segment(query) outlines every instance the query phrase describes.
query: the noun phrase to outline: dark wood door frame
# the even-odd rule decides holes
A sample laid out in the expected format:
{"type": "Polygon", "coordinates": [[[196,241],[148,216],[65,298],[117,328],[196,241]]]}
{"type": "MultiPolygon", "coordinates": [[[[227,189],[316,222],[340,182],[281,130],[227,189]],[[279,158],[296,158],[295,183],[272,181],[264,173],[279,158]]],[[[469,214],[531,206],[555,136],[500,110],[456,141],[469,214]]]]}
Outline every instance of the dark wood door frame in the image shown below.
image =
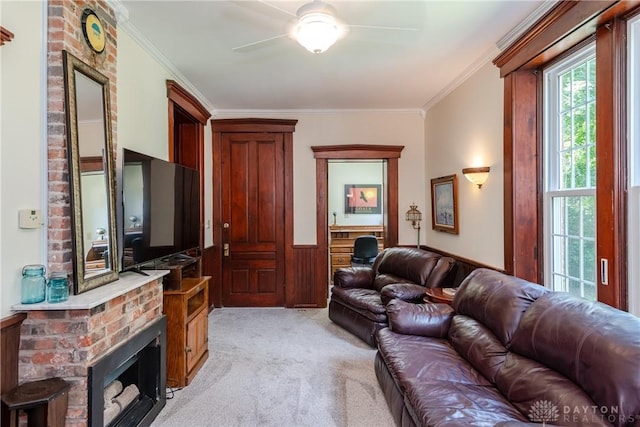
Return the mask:
{"type": "MultiPolygon", "coordinates": [[[[284,223],[285,265],[293,264],[294,257],[293,240],[293,134],[297,120],[246,118],[238,119],[215,119],[211,121],[213,151],[212,172],[213,224],[214,228],[213,239],[214,245],[212,249],[212,273],[213,279],[210,291],[210,302],[217,307],[221,307],[222,253],[222,237],[220,232],[222,224],[221,190],[220,186],[222,169],[222,138],[224,133],[239,132],[279,132],[284,134],[284,208],[285,212],[284,223]]],[[[295,269],[285,267],[285,307],[291,307],[295,306],[295,269]]]]}
{"type": "MultiPolygon", "coordinates": [[[[173,80],[167,80],[166,83],[168,102],[168,155],[169,161],[180,163],[181,150],[191,150],[195,149],[197,153],[185,153],[185,157],[195,159],[194,163],[196,167],[200,172],[200,213],[201,223],[204,218],[204,145],[204,127],[211,115],[199,101],[173,80]],[[176,132],[176,117],[179,116],[182,123],[189,122],[195,128],[191,135],[195,140],[183,145],[181,140],[176,140],[176,136],[181,134],[176,132]]],[[[201,248],[203,248],[204,242],[204,228],[201,224],[200,240],[201,248]]],[[[194,167],[190,164],[186,166],[194,167]]]]}
{"type": "MultiPolygon", "coordinates": [[[[396,246],[398,241],[398,161],[405,146],[379,145],[334,145],[330,146],[311,146],[316,162],[316,196],[317,200],[316,211],[316,238],[318,250],[318,271],[328,272],[328,201],[327,197],[328,185],[328,160],[385,160],[387,165],[387,182],[384,191],[384,211],[387,216],[384,239],[386,246],[396,246]]],[[[328,283],[327,279],[324,283],[328,283]]]]}

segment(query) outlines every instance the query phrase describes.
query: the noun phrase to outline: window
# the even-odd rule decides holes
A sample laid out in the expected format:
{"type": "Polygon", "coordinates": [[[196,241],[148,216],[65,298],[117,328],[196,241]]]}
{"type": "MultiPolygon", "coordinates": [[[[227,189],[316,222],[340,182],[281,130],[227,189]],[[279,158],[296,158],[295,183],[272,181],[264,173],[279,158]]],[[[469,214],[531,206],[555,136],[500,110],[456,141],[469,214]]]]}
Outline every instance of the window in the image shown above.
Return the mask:
{"type": "Polygon", "coordinates": [[[595,205],[596,183],[596,89],[595,45],[590,45],[544,71],[544,97],[545,149],[544,153],[545,177],[544,207],[545,217],[545,281],[554,290],[567,292],[591,300],[596,300],[596,212],[595,205]]]}

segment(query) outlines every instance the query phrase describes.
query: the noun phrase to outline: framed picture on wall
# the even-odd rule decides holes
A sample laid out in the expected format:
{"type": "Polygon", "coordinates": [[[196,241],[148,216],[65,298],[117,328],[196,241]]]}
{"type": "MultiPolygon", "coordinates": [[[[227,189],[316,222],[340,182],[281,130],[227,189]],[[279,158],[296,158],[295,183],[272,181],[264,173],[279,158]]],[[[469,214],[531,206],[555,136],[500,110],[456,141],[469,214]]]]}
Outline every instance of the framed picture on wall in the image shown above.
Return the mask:
{"type": "Polygon", "coordinates": [[[432,216],[432,229],[454,234],[458,234],[457,192],[457,179],[455,174],[431,179],[431,194],[432,216]]]}
{"type": "Polygon", "coordinates": [[[381,184],[345,184],[345,214],[381,214],[381,184]]]}

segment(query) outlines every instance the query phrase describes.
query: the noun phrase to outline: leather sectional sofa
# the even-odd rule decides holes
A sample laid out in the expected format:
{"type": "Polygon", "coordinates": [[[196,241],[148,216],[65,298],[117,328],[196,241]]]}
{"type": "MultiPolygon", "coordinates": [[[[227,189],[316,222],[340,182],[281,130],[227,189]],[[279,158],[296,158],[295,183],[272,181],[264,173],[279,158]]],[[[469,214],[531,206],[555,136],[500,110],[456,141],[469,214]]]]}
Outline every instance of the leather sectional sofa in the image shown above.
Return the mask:
{"type": "Polygon", "coordinates": [[[387,326],[386,303],[393,299],[400,299],[413,302],[422,302],[425,295],[425,288],[443,287],[452,286],[456,263],[455,259],[437,253],[415,248],[395,247],[383,250],[376,258],[371,267],[354,267],[337,269],[335,273],[329,306],[329,318],[335,323],[354,334],[374,348],[376,344],[375,337],[376,331],[387,326]]]}
{"type": "Polygon", "coordinates": [[[412,304],[393,299],[387,306],[389,327],[377,332],[378,350],[375,363],[376,374],[397,426],[518,426],[533,422],[567,426],[640,426],[640,318],[599,303],[594,303],[487,269],[479,269],[472,272],[459,287],[453,301],[453,308],[443,304],[412,304]]]}

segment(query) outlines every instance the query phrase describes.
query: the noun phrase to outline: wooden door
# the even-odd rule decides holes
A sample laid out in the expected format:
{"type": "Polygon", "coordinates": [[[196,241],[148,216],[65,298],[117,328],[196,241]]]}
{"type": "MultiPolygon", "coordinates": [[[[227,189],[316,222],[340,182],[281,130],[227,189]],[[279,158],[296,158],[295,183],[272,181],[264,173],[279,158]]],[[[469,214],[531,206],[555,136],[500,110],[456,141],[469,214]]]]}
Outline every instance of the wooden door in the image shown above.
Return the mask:
{"type": "Polygon", "coordinates": [[[284,306],[285,266],[284,163],[284,135],[280,133],[222,133],[222,165],[221,188],[222,219],[222,305],[227,306],[284,306]]]}

